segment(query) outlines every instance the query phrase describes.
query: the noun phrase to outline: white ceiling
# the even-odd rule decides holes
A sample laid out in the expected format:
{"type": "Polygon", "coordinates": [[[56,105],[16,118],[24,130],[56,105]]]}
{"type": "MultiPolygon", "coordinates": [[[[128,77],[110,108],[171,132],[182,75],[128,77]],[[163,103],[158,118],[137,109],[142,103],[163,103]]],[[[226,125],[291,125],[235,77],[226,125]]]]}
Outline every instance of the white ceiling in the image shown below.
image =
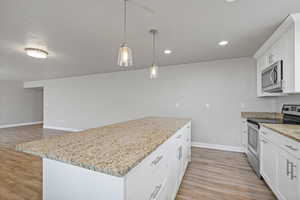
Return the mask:
{"type": "MultiPolygon", "coordinates": [[[[117,66],[117,54],[122,38],[122,0],[87,0],[83,1],[65,0],[0,0],[0,79],[21,80],[38,80],[116,71],[125,70],[117,66]],[[48,49],[50,56],[45,60],[36,59],[26,56],[23,50],[26,47],[42,47],[48,49]]],[[[154,26],[159,30],[158,40],[159,62],[161,66],[198,62],[208,60],[232,58],[252,56],[258,48],[270,35],[289,13],[300,12],[300,0],[238,0],[234,3],[227,3],[223,0],[131,0],[128,6],[128,34],[129,46],[133,49],[135,66],[128,70],[148,67],[151,62],[151,36],[147,31],[154,26]],[[231,43],[225,47],[221,47],[216,44],[222,40],[227,40],[231,43]],[[174,51],[171,55],[164,55],[163,50],[168,47],[174,51]],[[142,4],[155,12],[150,12],[138,6],[142,4]]]]}

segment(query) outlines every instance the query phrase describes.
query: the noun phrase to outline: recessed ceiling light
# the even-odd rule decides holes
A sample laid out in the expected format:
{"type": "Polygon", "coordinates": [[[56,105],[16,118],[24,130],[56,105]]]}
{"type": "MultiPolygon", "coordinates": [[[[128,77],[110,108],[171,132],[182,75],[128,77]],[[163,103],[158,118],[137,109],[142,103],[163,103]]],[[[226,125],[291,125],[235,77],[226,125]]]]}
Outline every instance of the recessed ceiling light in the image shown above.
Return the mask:
{"type": "Polygon", "coordinates": [[[24,49],[27,55],[35,58],[40,58],[44,59],[48,57],[48,52],[44,50],[36,48],[26,48],[24,49]]]}
{"type": "Polygon", "coordinates": [[[226,41],[222,41],[218,43],[220,44],[218,45],[223,46],[225,46],[230,42],[226,41]]]}
{"type": "Polygon", "coordinates": [[[169,49],[165,49],[164,52],[164,54],[171,54],[172,52],[173,51],[169,49]]]}
{"type": "Polygon", "coordinates": [[[235,0],[226,0],[226,2],[231,3],[237,1],[235,0]]]}

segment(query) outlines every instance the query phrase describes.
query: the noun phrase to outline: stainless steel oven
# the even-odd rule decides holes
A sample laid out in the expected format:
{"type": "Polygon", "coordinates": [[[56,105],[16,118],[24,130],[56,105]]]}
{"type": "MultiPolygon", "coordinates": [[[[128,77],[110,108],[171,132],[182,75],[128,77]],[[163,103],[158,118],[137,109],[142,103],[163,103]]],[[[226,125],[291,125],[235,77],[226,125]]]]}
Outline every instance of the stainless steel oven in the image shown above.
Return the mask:
{"type": "Polygon", "coordinates": [[[247,154],[248,160],[250,164],[258,176],[260,177],[260,162],[259,158],[260,154],[260,150],[259,131],[259,125],[255,124],[248,121],[248,149],[247,154]]]}
{"type": "Polygon", "coordinates": [[[271,93],[282,92],[283,71],[283,61],[281,60],[276,62],[264,70],[262,72],[262,77],[261,75],[262,81],[262,91],[271,93]]]}
{"type": "Polygon", "coordinates": [[[252,167],[259,177],[261,177],[260,174],[260,137],[259,135],[260,123],[279,124],[295,124],[300,125],[300,105],[296,105],[286,104],[282,106],[282,111],[283,117],[281,118],[247,118],[248,133],[247,156],[249,162],[252,167]]]}

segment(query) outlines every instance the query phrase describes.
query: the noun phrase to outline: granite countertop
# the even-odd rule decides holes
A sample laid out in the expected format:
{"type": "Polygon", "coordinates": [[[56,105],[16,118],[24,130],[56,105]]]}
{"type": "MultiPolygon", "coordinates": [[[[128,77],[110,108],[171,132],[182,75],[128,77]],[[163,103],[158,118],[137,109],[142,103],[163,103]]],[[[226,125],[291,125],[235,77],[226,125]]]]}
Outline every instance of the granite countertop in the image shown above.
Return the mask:
{"type": "Polygon", "coordinates": [[[15,147],[19,151],[29,153],[34,155],[67,163],[77,166],[119,177],[125,176],[129,171],[137,165],[147,156],[174,134],[178,130],[190,121],[189,119],[170,118],[162,117],[148,117],[140,119],[134,120],[101,127],[87,130],[81,132],[68,134],[20,144],[15,147]]]}
{"type": "Polygon", "coordinates": [[[270,129],[283,135],[299,142],[300,142],[300,125],[281,124],[268,124],[262,123],[262,127],[263,126],[270,129]]]}
{"type": "Polygon", "coordinates": [[[241,112],[241,117],[244,118],[255,118],[272,119],[282,119],[283,115],[281,113],[269,112],[241,112]]]}

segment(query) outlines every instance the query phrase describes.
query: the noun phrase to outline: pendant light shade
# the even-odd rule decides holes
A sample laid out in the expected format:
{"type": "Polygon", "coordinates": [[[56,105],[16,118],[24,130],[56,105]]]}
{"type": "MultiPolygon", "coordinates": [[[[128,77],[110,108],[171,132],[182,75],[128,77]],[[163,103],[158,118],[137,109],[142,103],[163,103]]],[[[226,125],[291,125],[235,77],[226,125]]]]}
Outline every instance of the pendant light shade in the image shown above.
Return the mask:
{"type": "Polygon", "coordinates": [[[120,48],[119,50],[118,59],[118,64],[119,66],[128,67],[133,65],[132,51],[131,50],[127,45],[125,42],[120,48]]]}
{"type": "Polygon", "coordinates": [[[127,24],[127,1],[129,0],[124,0],[124,15],[123,32],[123,42],[119,50],[118,57],[118,65],[124,67],[128,67],[133,65],[133,58],[131,49],[127,46],[127,32],[126,28],[127,24]]]}
{"type": "Polygon", "coordinates": [[[157,30],[153,29],[151,30],[150,31],[151,35],[152,33],[153,39],[152,43],[153,49],[153,60],[152,64],[150,68],[150,79],[154,79],[158,78],[159,74],[158,70],[159,68],[157,64],[156,66],[156,44],[155,37],[157,33],[157,30]]]}
{"type": "Polygon", "coordinates": [[[158,66],[154,64],[150,67],[150,79],[154,79],[158,78],[159,74],[158,73],[158,66]]]}

